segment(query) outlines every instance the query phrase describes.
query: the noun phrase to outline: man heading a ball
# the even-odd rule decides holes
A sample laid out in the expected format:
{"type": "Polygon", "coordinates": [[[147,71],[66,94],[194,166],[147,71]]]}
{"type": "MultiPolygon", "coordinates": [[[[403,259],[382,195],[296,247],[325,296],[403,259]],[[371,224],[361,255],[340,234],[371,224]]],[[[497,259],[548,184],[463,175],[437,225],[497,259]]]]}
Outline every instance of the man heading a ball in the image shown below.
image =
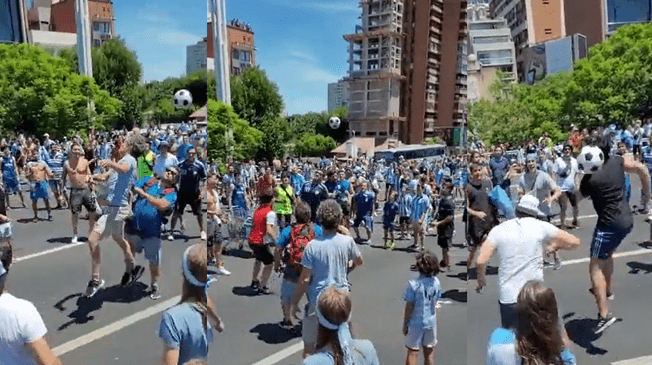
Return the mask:
{"type": "Polygon", "coordinates": [[[590,145],[599,148],[604,155],[604,163],[601,168],[596,171],[586,170],[580,185],[580,192],[583,197],[590,197],[598,217],[590,248],[591,254],[589,270],[592,284],[591,292],[595,297],[599,313],[597,326],[595,330],[596,335],[600,333],[617,320],[609,311],[607,299],[613,299],[611,284],[611,278],[613,270],[613,253],[627,235],[633,230],[633,217],[625,196],[624,182],[625,172],[637,174],[641,180],[646,203],[650,198],[650,176],[646,166],[627,156],[610,155],[610,139],[599,133],[590,138],[590,145]]]}

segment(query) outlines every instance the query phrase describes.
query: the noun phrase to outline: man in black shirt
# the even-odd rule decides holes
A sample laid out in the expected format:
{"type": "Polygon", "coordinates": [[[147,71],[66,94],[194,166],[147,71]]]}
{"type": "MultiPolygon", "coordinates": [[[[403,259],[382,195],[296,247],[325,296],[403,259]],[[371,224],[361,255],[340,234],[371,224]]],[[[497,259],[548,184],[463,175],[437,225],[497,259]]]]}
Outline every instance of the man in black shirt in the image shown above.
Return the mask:
{"type": "Polygon", "coordinates": [[[608,308],[607,299],[613,299],[611,288],[611,278],[613,270],[613,253],[623,240],[631,231],[633,227],[633,217],[625,197],[624,180],[625,172],[637,174],[641,180],[645,202],[650,200],[650,176],[646,167],[629,156],[610,156],[610,141],[600,133],[593,137],[590,144],[599,147],[603,152],[605,159],[604,164],[600,170],[592,174],[588,174],[583,177],[580,186],[581,195],[585,197],[590,196],[598,217],[591,244],[590,273],[592,284],[591,292],[595,297],[599,313],[598,324],[594,333],[599,334],[612,324],[616,322],[617,318],[611,315],[608,308]]]}
{"type": "Polygon", "coordinates": [[[467,202],[467,219],[468,223],[467,228],[466,237],[468,245],[467,272],[472,262],[476,252],[488,235],[490,231],[497,223],[493,207],[490,203],[488,195],[492,188],[492,183],[487,179],[483,179],[483,175],[482,166],[475,164],[471,164],[470,171],[471,172],[470,179],[466,186],[467,202]]]}
{"type": "Polygon", "coordinates": [[[329,197],[328,189],[326,187],[322,182],[322,174],[319,170],[315,170],[313,174],[313,180],[304,184],[299,195],[301,200],[307,203],[311,208],[311,221],[316,222],[317,211],[320,204],[329,197]]]}
{"type": "Polygon", "coordinates": [[[442,260],[440,264],[442,268],[446,267],[450,272],[450,262],[449,251],[452,244],[452,239],[454,231],[454,217],[455,205],[452,194],[453,188],[452,182],[448,179],[443,181],[442,190],[442,196],[440,199],[438,209],[436,222],[434,224],[437,230],[438,244],[442,249],[442,260]]]}

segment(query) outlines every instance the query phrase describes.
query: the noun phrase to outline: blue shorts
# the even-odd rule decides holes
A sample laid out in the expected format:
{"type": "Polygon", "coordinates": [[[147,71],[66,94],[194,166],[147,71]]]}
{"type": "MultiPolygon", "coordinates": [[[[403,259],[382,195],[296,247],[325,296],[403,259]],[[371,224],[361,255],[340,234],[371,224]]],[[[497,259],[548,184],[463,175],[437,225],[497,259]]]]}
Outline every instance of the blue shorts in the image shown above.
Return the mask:
{"type": "Polygon", "coordinates": [[[4,178],[3,181],[4,181],[5,189],[6,194],[14,194],[20,192],[20,185],[18,181],[16,179],[12,178],[4,178]]]}
{"type": "Polygon", "coordinates": [[[160,237],[142,238],[136,235],[124,234],[127,241],[131,242],[132,246],[132,252],[137,253],[144,252],[144,256],[151,265],[159,266],[161,261],[161,241],[160,237]]]}
{"type": "Polygon", "coordinates": [[[628,228],[620,230],[613,230],[606,228],[596,227],[594,231],[590,247],[591,257],[601,259],[608,259],[613,253],[623,240],[633,229],[633,225],[628,228]]]}
{"type": "Polygon", "coordinates": [[[281,296],[280,294],[282,304],[291,304],[293,299],[294,293],[298,285],[298,283],[297,282],[293,282],[289,280],[284,279],[281,286],[281,296]]]}
{"type": "Polygon", "coordinates": [[[362,221],[364,221],[367,229],[373,232],[373,217],[369,216],[370,215],[361,216],[357,215],[354,221],[353,227],[357,228],[358,227],[359,227],[362,221]]]}
{"type": "Polygon", "coordinates": [[[383,223],[383,227],[385,230],[394,231],[394,225],[393,220],[384,220],[383,223]]]}
{"type": "Polygon", "coordinates": [[[34,182],[30,183],[31,187],[30,196],[31,200],[35,201],[39,199],[42,199],[49,200],[48,187],[48,185],[46,181],[41,181],[39,182],[34,182]]]}

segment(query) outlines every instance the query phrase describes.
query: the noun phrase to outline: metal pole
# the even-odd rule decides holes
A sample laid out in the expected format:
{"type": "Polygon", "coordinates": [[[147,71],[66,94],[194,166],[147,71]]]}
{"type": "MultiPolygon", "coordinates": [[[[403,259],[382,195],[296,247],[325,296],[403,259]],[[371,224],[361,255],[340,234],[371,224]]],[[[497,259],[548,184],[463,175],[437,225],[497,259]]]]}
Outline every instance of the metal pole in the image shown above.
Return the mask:
{"type": "Polygon", "coordinates": [[[229,73],[227,61],[228,53],[226,49],[226,26],[225,5],[223,0],[210,0],[211,9],[211,21],[212,25],[211,30],[212,31],[214,64],[216,83],[216,95],[217,99],[222,101],[229,106],[231,102],[230,97],[229,73]]]}
{"type": "Polygon", "coordinates": [[[90,25],[88,13],[88,5],[87,0],[76,0],[75,3],[76,23],[77,37],[77,45],[78,65],[80,74],[93,77],[92,67],[90,33],[90,25]]]}

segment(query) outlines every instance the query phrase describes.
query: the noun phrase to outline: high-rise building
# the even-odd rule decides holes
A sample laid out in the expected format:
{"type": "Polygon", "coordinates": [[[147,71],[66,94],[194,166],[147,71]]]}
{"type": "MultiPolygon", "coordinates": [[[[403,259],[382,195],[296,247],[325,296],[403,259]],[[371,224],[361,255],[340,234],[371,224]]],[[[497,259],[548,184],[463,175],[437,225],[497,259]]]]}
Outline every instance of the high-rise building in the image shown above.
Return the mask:
{"type": "Polygon", "coordinates": [[[349,111],[349,127],[356,135],[388,138],[399,131],[400,112],[401,62],[403,15],[403,0],[360,0],[360,7],[362,8],[361,25],[356,26],[355,33],[344,35],[344,39],[349,42],[349,72],[345,80],[348,84],[350,98],[349,111]]]}
{"type": "Polygon", "coordinates": [[[468,4],[468,33],[469,37],[468,50],[468,101],[474,101],[485,98],[491,98],[489,87],[496,79],[498,70],[505,73],[505,78],[511,81],[516,80],[517,76],[516,68],[515,49],[510,30],[505,19],[500,18],[494,19],[489,19],[489,7],[487,3],[478,2],[468,4]]]}
{"type": "Polygon", "coordinates": [[[29,40],[27,13],[27,8],[26,10],[24,0],[10,0],[0,2],[0,43],[11,42],[11,43],[28,42],[29,40]]]}
{"type": "MultiPolygon", "coordinates": [[[[238,75],[247,67],[255,64],[255,54],[254,33],[250,25],[238,20],[231,20],[227,25],[227,36],[229,68],[231,75],[238,75]]],[[[213,42],[212,37],[208,37],[207,52],[209,69],[213,69],[213,42]]],[[[207,30],[207,34],[211,34],[211,22],[208,18],[207,30]]]]}
{"type": "Polygon", "coordinates": [[[421,143],[425,138],[437,136],[450,143],[454,141],[456,135],[461,136],[461,131],[465,126],[467,88],[466,61],[467,46],[466,0],[407,0],[405,4],[404,32],[405,36],[402,61],[403,86],[401,90],[401,119],[400,140],[407,144],[421,143]]]}
{"type": "Polygon", "coordinates": [[[523,79],[524,71],[523,49],[529,46],[542,43],[546,41],[566,37],[565,1],[569,2],[572,0],[491,0],[490,5],[491,19],[503,18],[507,21],[507,25],[511,30],[511,35],[515,45],[517,65],[517,70],[520,78],[523,79]]]}
{"type": "Polygon", "coordinates": [[[332,111],[340,107],[344,106],[349,107],[349,102],[348,83],[342,79],[337,82],[328,84],[328,111],[332,111]]]}
{"type": "Polygon", "coordinates": [[[207,39],[205,38],[196,44],[187,46],[186,57],[186,74],[190,75],[198,71],[207,69],[207,64],[208,60],[206,56],[207,54],[207,39]]]}

